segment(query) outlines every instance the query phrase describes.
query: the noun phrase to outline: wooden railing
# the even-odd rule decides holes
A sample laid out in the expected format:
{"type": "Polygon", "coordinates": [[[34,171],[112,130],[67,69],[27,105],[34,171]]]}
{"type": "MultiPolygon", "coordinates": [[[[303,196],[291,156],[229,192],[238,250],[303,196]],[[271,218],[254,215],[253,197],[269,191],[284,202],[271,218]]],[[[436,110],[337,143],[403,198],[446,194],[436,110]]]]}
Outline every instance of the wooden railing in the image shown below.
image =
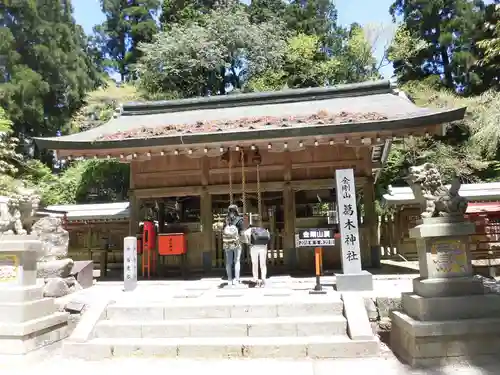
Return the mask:
{"type": "MultiPolygon", "coordinates": [[[[400,228],[395,221],[393,216],[382,216],[379,220],[379,235],[381,259],[403,260],[412,261],[418,260],[416,244],[415,240],[407,236],[408,228],[400,228]]],[[[500,222],[491,222],[485,225],[478,225],[476,233],[468,236],[471,255],[473,260],[483,260],[486,262],[474,262],[478,265],[487,266],[488,260],[500,258],[500,222]]]]}
{"type": "MultiPolygon", "coordinates": [[[[271,232],[271,240],[268,251],[267,263],[271,266],[280,266],[284,265],[283,242],[284,230],[279,230],[275,232],[271,232]]],[[[222,233],[218,232],[214,232],[215,252],[215,260],[213,257],[214,267],[219,268],[223,268],[225,263],[224,258],[224,251],[222,245],[222,233]]],[[[249,264],[251,263],[249,251],[243,251],[242,256],[242,264],[249,264]]]]}

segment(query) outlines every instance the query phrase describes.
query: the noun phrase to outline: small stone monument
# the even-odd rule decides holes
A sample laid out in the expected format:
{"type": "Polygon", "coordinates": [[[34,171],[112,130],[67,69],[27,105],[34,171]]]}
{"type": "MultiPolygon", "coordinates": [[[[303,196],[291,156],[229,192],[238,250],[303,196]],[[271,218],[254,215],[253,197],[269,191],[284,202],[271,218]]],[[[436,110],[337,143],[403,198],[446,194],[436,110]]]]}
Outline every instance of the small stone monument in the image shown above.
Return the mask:
{"type": "Polygon", "coordinates": [[[38,205],[39,199],[34,193],[27,190],[20,190],[20,194],[15,195],[2,202],[4,206],[0,205],[0,354],[23,354],[67,337],[68,313],[57,311],[57,307],[53,298],[43,298],[44,284],[43,280],[37,281],[37,260],[42,250],[42,242],[37,235],[32,235],[28,233],[34,221],[34,213],[38,205]]]}
{"type": "Polygon", "coordinates": [[[500,295],[486,293],[481,280],[473,279],[471,258],[469,251],[469,235],[475,232],[475,225],[464,218],[467,207],[467,200],[458,194],[460,186],[458,180],[454,181],[449,189],[442,182],[440,174],[434,165],[427,163],[423,165],[410,168],[407,180],[422,208],[421,220],[410,231],[410,236],[416,239],[419,259],[420,276],[413,281],[413,292],[402,294],[402,311],[392,312],[391,346],[395,353],[411,365],[430,364],[454,357],[459,359],[472,356],[494,354],[500,352],[500,295]]]}

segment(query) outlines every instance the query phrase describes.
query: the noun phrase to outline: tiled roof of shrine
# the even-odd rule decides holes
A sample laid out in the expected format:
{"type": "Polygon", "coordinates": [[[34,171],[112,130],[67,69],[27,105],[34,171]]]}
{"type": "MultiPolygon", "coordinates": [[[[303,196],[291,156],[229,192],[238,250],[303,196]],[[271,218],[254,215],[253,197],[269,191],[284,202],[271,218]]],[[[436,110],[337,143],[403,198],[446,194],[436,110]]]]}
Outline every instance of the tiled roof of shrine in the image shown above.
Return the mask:
{"type": "Polygon", "coordinates": [[[130,103],[123,105],[121,113],[104,125],[83,132],[59,137],[37,138],[36,142],[43,148],[59,150],[93,150],[181,145],[294,137],[322,136],[419,128],[462,119],[466,108],[437,110],[418,107],[405,97],[396,94],[388,80],[311,89],[292,89],[275,92],[230,95],[168,101],[140,103],[130,103]]]}

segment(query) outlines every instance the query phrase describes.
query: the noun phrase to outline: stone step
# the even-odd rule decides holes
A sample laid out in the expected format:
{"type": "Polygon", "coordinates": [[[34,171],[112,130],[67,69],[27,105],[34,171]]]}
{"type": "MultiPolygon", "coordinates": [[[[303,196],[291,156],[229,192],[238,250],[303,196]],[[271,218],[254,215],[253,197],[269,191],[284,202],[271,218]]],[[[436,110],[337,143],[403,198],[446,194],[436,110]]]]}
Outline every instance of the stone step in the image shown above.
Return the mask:
{"type": "Polygon", "coordinates": [[[342,315],[343,309],[343,302],[337,297],[331,298],[327,296],[323,299],[317,298],[301,300],[275,297],[256,300],[248,300],[241,298],[220,298],[221,301],[198,299],[191,302],[186,301],[138,304],[133,302],[122,302],[110,305],[106,308],[106,319],[110,320],[131,321],[151,321],[185,319],[227,318],[265,318],[309,316],[325,316],[342,315]]]}
{"type": "Polygon", "coordinates": [[[192,319],[188,320],[182,319],[175,320],[147,321],[142,322],[130,321],[102,320],[96,325],[94,333],[97,338],[172,338],[181,337],[266,337],[336,335],[346,335],[347,321],[343,316],[333,316],[314,316],[296,317],[229,319],[192,319]]]}
{"type": "Polygon", "coordinates": [[[222,338],[218,337],[208,338],[193,337],[187,338],[155,339],[123,339],[95,338],[85,342],[65,341],[63,347],[63,356],[90,360],[97,360],[114,357],[153,357],[176,358],[291,358],[360,358],[379,355],[379,343],[378,339],[368,340],[352,340],[346,336],[339,336],[279,337],[240,337],[222,338]]]}

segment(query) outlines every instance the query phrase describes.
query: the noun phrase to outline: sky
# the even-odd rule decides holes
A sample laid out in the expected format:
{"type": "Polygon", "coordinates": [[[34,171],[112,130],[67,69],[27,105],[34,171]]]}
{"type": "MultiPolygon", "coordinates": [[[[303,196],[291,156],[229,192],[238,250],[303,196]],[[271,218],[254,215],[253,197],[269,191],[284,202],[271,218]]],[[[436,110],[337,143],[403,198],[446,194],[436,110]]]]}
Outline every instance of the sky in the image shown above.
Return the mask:
{"type": "MultiPolygon", "coordinates": [[[[394,25],[391,17],[388,12],[390,6],[394,0],[333,0],[336,6],[338,13],[338,23],[346,26],[356,22],[364,26],[370,25],[370,30],[380,30],[373,32],[369,32],[369,39],[374,41],[375,56],[380,60],[383,54],[384,46],[391,40],[394,30],[394,25]]],[[[73,4],[75,11],[75,18],[78,24],[82,25],[84,29],[87,33],[91,33],[93,26],[104,21],[104,16],[100,9],[100,0],[73,0],[73,4]]],[[[391,77],[393,72],[392,65],[382,67],[381,72],[387,79],[391,77]]]]}

